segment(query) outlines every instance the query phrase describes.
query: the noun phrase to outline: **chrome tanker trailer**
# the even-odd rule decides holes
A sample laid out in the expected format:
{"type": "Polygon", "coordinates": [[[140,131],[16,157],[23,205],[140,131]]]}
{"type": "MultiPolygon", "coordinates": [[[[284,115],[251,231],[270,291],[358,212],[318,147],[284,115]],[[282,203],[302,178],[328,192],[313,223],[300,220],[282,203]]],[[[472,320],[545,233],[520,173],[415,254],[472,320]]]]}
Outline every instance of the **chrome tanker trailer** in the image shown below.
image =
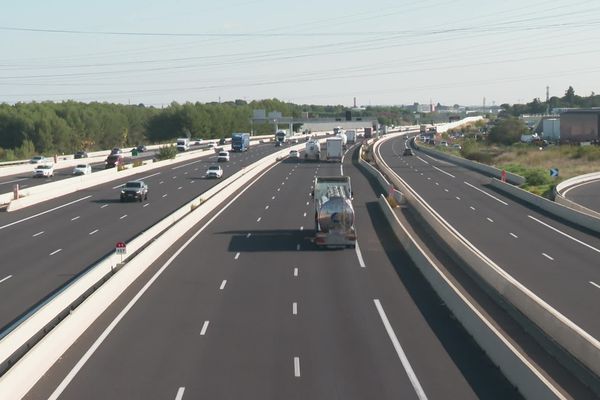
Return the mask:
{"type": "Polygon", "coordinates": [[[316,245],[327,247],[350,247],[354,248],[356,243],[356,235],[354,225],[354,212],[352,204],[352,194],[350,177],[344,176],[336,176],[334,177],[317,177],[315,180],[313,193],[315,209],[315,237],[314,241],[316,245]]]}

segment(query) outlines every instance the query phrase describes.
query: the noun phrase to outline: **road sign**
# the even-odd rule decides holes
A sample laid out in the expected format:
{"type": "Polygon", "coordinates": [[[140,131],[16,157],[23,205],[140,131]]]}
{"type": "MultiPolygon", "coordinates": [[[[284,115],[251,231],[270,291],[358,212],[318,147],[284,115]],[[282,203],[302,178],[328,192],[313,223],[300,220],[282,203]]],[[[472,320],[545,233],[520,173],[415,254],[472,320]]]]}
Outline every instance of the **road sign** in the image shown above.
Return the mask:
{"type": "Polygon", "coordinates": [[[115,253],[123,255],[126,254],[126,244],[123,242],[117,242],[115,248],[115,253]]]}
{"type": "Polygon", "coordinates": [[[553,177],[558,177],[559,175],[559,169],[557,168],[551,168],[550,171],[550,176],[553,177]]]}

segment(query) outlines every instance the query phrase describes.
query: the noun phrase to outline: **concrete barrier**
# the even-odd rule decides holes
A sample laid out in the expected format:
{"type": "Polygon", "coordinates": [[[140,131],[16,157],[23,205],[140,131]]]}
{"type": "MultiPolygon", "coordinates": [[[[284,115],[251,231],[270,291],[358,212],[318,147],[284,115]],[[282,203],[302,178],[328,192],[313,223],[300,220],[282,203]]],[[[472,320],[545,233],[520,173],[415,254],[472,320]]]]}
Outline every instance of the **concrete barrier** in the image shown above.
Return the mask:
{"type": "Polygon", "coordinates": [[[378,157],[377,148],[383,142],[377,142],[376,147],[376,161],[378,166],[387,177],[405,196],[409,203],[422,218],[440,236],[453,252],[461,258],[466,266],[480,277],[487,284],[531,321],[549,337],[569,353],[596,376],[600,376],[600,342],[541,299],[482,253],[446,221],[400,177],[391,170],[383,160],[378,157]]]}
{"type": "Polygon", "coordinates": [[[553,215],[600,234],[600,218],[598,218],[580,211],[531,193],[515,186],[502,182],[497,179],[492,179],[491,186],[502,192],[506,193],[552,214],[553,215]]]}
{"type": "Polygon", "coordinates": [[[383,194],[379,199],[379,204],[395,235],[409,256],[441,299],[465,329],[508,379],[520,392],[526,399],[564,399],[560,392],[494,327],[460,291],[433,261],[426,254],[417,242],[399,221],[383,194]]]}
{"type": "Polygon", "coordinates": [[[566,197],[566,192],[575,185],[583,184],[589,182],[600,180],[600,172],[595,172],[593,173],[585,174],[568,179],[555,186],[554,190],[555,202],[580,212],[591,216],[595,218],[600,218],[600,213],[590,209],[571,200],[566,197]]]}
{"type": "Polygon", "coordinates": [[[116,261],[115,256],[110,256],[103,260],[45,304],[0,341],[0,358],[5,366],[11,365],[10,358],[21,359],[0,378],[0,398],[21,398],[43,375],[110,304],[158,258],[184,234],[209,213],[219,206],[223,201],[273,164],[290,149],[298,149],[302,146],[293,146],[264,158],[241,170],[180,208],[127,244],[129,255],[141,249],[143,250],[88,297],[82,301],[81,297],[111,273],[116,261]],[[46,334],[43,330],[59,320],[60,324],[46,334]],[[69,312],[71,305],[80,303],[79,307],[69,312]],[[30,343],[31,339],[39,340],[43,338],[30,350],[34,343],[30,343]]]}

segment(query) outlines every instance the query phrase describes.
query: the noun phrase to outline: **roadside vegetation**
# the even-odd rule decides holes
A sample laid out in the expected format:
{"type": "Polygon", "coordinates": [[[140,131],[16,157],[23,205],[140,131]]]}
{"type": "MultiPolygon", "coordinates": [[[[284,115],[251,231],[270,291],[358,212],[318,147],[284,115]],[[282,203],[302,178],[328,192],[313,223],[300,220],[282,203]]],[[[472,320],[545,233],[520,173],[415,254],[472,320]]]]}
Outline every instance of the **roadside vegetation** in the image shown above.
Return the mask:
{"type": "Polygon", "coordinates": [[[158,152],[156,155],[156,159],[159,161],[170,159],[175,159],[176,155],[178,152],[177,148],[174,145],[170,145],[161,146],[158,152]]]}

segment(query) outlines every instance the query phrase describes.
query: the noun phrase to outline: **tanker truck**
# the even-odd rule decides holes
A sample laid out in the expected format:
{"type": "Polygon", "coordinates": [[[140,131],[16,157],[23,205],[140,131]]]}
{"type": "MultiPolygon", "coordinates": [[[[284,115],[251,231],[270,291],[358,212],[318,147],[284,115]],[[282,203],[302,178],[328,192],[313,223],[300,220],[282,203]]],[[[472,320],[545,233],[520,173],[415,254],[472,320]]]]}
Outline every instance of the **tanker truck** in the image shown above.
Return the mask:
{"type": "Polygon", "coordinates": [[[304,156],[305,160],[312,160],[319,161],[320,159],[320,145],[319,140],[313,137],[306,143],[305,148],[304,156]]]}
{"type": "Polygon", "coordinates": [[[356,244],[356,236],[354,224],[354,210],[351,202],[352,198],[352,194],[350,177],[346,176],[336,176],[332,177],[316,177],[314,184],[313,194],[315,210],[315,235],[314,242],[317,246],[330,247],[349,247],[354,248],[356,244]]]}

